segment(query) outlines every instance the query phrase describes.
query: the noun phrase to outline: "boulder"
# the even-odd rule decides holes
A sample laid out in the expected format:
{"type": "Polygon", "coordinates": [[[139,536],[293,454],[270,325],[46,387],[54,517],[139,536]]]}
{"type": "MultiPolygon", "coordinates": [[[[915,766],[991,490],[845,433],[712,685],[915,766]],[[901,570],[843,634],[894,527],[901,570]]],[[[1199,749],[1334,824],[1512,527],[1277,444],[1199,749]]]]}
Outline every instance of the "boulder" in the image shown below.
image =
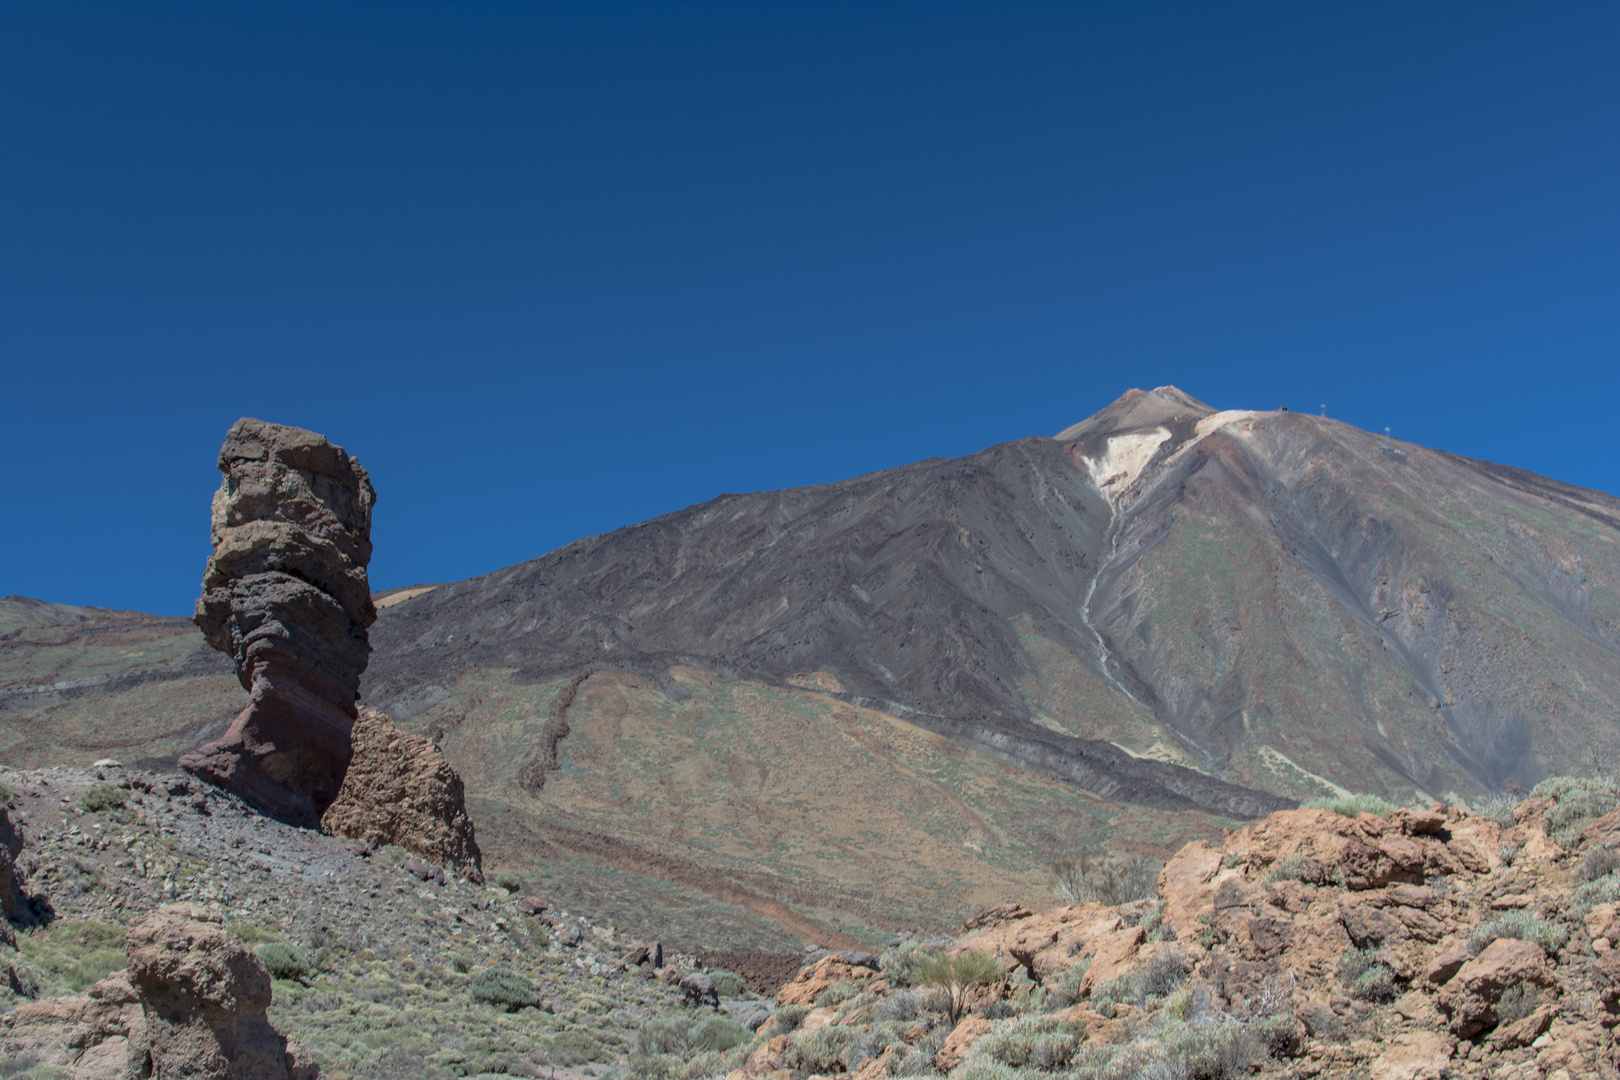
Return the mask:
{"type": "Polygon", "coordinates": [[[1440,996],[1440,1008],[1450,1019],[1451,1032],[1461,1038],[1471,1038],[1495,1024],[1495,1005],[1507,988],[1529,982],[1545,990],[1555,985],[1544,951],[1534,942],[1500,937],[1488,945],[1478,956],[1464,964],[1446,984],[1440,996]]]}
{"type": "Polygon", "coordinates": [[[337,796],[322,818],[322,828],[333,835],[382,844],[392,844],[454,869],[457,875],[482,884],[481,855],[465,805],[463,782],[432,740],[400,731],[385,713],[360,708],[351,733],[353,756],[337,796]]]}
{"type": "Polygon", "coordinates": [[[22,851],[24,844],[23,834],[12,820],[6,807],[0,807],[0,911],[4,916],[4,920],[0,920],[0,940],[9,945],[15,945],[15,937],[8,923],[9,920],[24,920],[29,917],[29,910],[19,885],[16,861],[22,851]]]}
{"type": "Polygon", "coordinates": [[[678,985],[684,1004],[695,1007],[700,1006],[718,1007],[720,1002],[717,990],[711,978],[706,974],[699,972],[690,972],[681,978],[678,985]]]}
{"type": "Polygon", "coordinates": [[[271,1027],[265,1014],[272,997],[270,976],[254,955],[222,927],[220,917],[194,905],[170,905],[150,915],[126,935],[129,968],[100,981],[85,994],[27,1003],[0,1019],[0,1048],[13,1061],[28,1055],[35,1062],[73,1080],[315,1080],[321,1075],[315,1062],[271,1027]]]}
{"type": "Polygon", "coordinates": [[[829,955],[802,969],[794,979],[780,988],[776,997],[777,1006],[799,1005],[813,1006],[823,993],[835,983],[844,980],[870,979],[876,972],[863,965],[853,965],[836,956],[829,955]]]}
{"type": "Polygon", "coordinates": [[[232,426],[217,462],[225,478],[213,500],[212,550],[194,617],[209,644],[232,657],[250,701],[221,738],[184,755],[179,764],[189,772],[236,793],[269,814],[296,825],[313,828],[338,794],[349,764],[359,678],[369,660],[368,628],[376,617],[365,569],[371,556],[370,527],[375,494],[366,471],[343,450],[313,432],[244,418],[232,426]]]}

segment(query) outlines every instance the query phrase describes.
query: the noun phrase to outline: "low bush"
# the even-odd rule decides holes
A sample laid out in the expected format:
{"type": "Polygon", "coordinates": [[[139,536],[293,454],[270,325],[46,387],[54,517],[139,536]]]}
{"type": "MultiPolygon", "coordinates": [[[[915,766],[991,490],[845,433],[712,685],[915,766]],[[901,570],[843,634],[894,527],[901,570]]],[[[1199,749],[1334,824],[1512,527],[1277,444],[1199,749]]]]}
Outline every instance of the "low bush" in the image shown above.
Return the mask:
{"type": "Polygon", "coordinates": [[[1265,877],[1266,882],[1274,882],[1296,880],[1303,880],[1310,866],[1310,861],[1305,856],[1296,854],[1277,861],[1265,877]]]}
{"type": "Polygon", "coordinates": [[[902,989],[885,996],[874,1009],[874,1018],[879,1021],[907,1021],[914,1020],[924,1012],[924,1004],[922,995],[913,990],[902,989]]]}
{"type": "Polygon", "coordinates": [[[855,1036],[856,1029],[847,1025],[834,1025],[814,1031],[799,1041],[798,1047],[802,1060],[802,1067],[810,1073],[827,1073],[843,1071],[842,1052],[855,1036]]]}
{"type": "Polygon", "coordinates": [[[1383,818],[1393,812],[1399,807],[1378,796],[1367,793],[1358,793],[1310,801],[1305,804],[1308,808],[1330,810],[1343,816],[1354,818],[1362,813],[1369,813],[1383,818]]]}
{"type": "Polygon", "coordinates": [[[125,807],[126,797],[124,790],[111,785],[93,785],[85,791],[78,804],[81,809],[88,813],[92,813],[125,807]]]}
{"type": "Polygon", "coordinates": [[[47,995],[82,992],[113,972],[125,967],[127,962],[124,946],[125,928],[116,924],[87,919],[75,921],[57,920],[46,928],[16,934],[18,948],[30,967],[39,973],[44,983],[40,988],[47,995]]]}
{"type": "Polygon", "coordinates": [[[828,1008],[837,1006],[861,994],[861,986],[852,980],[838,980],[827,987],[816,1000],[817,1007],[828,1008]]]}
{"type": "Polygon", "coordinates": [[[536,1045],[544,1052],[561,1057],[577,1057],[589,1062],[600,1063],[613,1061],[614,1055],[589,1033],[584,1031],[575,1030],[561,1032],[538,1041],[536,1045]]]}
{"type": "Polygon", "coordinates": [[[1476,805],[1473,812],[1477,815],[1494,821],[1505,828],[1513,827],[1516,823],[1515,810],[1521,800],[1511,795],[1501,794],[1491,796],[1476,805]]]}
{"type": "Polygon", "coordinates": [[[522,975],[506,967],[492,967],[483,970],[473,977],[469,985],[469,991],[473,1000],[491,1005],[509,1012],[515,1012],[525,1007],[538,1006],[539,999],[534,985],[522,975]]]}
{"type": "Polygon", "coordinates": [[[1275,1013],[1255,1020],[1250,1024],[1250,1031],[1269,1055],[1276,1057],[1293,1057],[1298,1055],[1304,1047],[1304,1033],[1298,1021],[1291,1014],[1275,1013]]]}
{"type": "Polygon", "coordinates": [[[901,1033],[903,1025],[896,1022],[884,1022],[872,1025],[858,1032],[844,1047],[840,1055],[840,1060],[847,1072],[856,1072],[864,1062],[879,1057],[891,1046],[903,1047],[905,1043],[901,1033]]]}
{"type": "Polygon", "coordinates": [[[1521,983],[1508,988],[1497,1002],[1495,1011],[1499,1023],[1505,1026],[1527,1017],[1534,1013],[1540,1003],[1540,995],[1538,989],[1532,984],[1521,983]]]}
{"type": "Polygon", "coordinates": [[[1555,840],[1567,846],[1586,825],[1620,806],[1620,782],[1610,778],[1593,779],[1571,777],[1555,777],[1542,782],[1533,789],[1531,796],[1553,799],[1555,805],[1546,815],[1545,819],[1555,840]]]}
{"type": "Polygon", "coordinates": [[[700,1052],[721,1052],[729,1050],[751,1039],[753,1033],[748,1028],[727,1016],[719,1013],[710,1013],[691,1026],[687,1034],[690,1046],[700,1052]]]}
{"type": "Polygon", "coordinates": [[[719,996],[724,999],[739,999],[749,997],[751,993],[746,982],[740,975],[728,970],[721,969],[709,972],[709,976],[719,996]]]}
{"type": "Polygon", "coordinates": [[[503,889],[510,894],[521,891],[524,887],[523,880],[513,871],[501,871],[494,876],[493,882],[495,886],[503,889]]]}
{"type": "Polygon", "coordinates": [[[1085,852],[1074,857],[1055,860],[1049,867],[1054,891],[1059,897],[1073,903],[1093,900],[1106,905],[1115,906],[1155,897],[1160,864],[1143,855],[1125,855],[1108,858],[1094,858],[1085,852]]]}
{"type": "Polygon", "coordinates": [[[1470,935],[1470,946],[1477,953],[1499,938],[1511,938],[1535,942],[1549,953],[1556,953],[1567,942],[1569,935],[1567,928],[1521,911],[1513,911],[1476,928],[1470,935]]]}
{"type": "Polygon", "coordinates": [[[809,1010],[806,1006],[798,1005],[789,1005],[777,1009],[774,1014],[773,1020],[777,1033],[782,1034],[790,1033],[798,1029],[802,1024],[809,1010]]]}
{"type": "Polygon", "coordinates": [[[892,987],[903,987],[916,986],[915,977],[917,967],[937,954],[937,950],[929,949],[916,940],[909,940],[896,947],[885,950],[879,958],[879,968],[892,987]]]}
{"type": "Polygon", "coordinates": [[[1084,1025],[1050,1016],[1035,1016],[1021,1018],[999,1025],[976,1044],[974,1054],[1016,1068],[1032,1068],[1048,1071],[1068,1067],[1085,1037],[1084,1025]]]}
{"type": "Polygon", "coordinates": [[[1593,882],[1608,875],[1620,867],[1620,854],[1610,848],[1594,845],[1583,854],[1578,874],[1583,882],[1593,882]]]}
{"type": "Polygon", "coordinates": [[[256,949],[256,956],[274,978],[295,981],[303,978],[309,974],[311,969],[308,961],[301,953],[283,941],[269,941],[256,949]]]}
{"type": "Polygon", "coordinates": [[[1612,872],[1605,876],[1578,887],[1571,896],[1576,911],[1583,914],[1599,904],[1620,902],[1620,872],[1612,872]]]}
{"type": "Polygon", "coordinates": [[[1389,966],[1377,960],[1375,949],[1358,949],[1345,954],[1340,961],[1339,972],[1341,979],[1352,997],[1369,1002],[1382,1003],[1394,1000],[1398,993],[1393,971],[1389,966]]]}

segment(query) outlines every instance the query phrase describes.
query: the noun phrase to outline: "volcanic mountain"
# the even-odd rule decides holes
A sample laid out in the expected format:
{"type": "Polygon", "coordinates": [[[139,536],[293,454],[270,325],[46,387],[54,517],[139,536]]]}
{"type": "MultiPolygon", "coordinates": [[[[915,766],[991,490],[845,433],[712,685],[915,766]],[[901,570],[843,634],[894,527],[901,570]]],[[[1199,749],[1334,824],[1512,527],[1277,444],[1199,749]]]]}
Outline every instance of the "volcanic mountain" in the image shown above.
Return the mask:
{"type": "MultiPolygon", "coordinates": [[[[1133,850],[1164,857],[1184,842],[1302,799],[1352,788],[1403,802],[1464,802],[1613,759],[1620,739],[1620,500],[1508,468],[1395,442],[1322,417],[1286,412],[1217,411],[1172,387],[1135,391],[1068,430],[822,486],[719,498],[470,580],[379,594],[364,701],[436,740],[463,778],[490,868],[516,867],[544,888],[646,934],[768,948],[797,937],[832,943],[908,926],[941,926],[978,903],[1039,898],[1046,861],[1074,850],[1133,850]]],[[[8,757],[38,755],[25,733],[50,732],[64,758],[172,753],[215,733],[234,702],[221,676],[155,622],[38,606],[0,616],[25,624],[1,641],[0,725],[14,732],[8,757]],[[186,736],[113,704],[120,695],[153,694],[166,677],[197,704],[186,736]],[[85,652],[98,641],[124,643],[117,655],[85,652]]]]}

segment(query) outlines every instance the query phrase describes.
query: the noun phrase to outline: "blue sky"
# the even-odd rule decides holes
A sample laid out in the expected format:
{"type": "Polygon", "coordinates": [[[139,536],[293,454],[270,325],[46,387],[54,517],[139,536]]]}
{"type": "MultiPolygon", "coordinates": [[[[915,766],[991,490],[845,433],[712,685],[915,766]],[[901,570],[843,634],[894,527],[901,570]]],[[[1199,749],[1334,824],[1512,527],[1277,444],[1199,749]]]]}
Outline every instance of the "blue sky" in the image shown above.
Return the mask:
{"type": "Polygon", "coordinates": [[[1620,4],[1231,3],[959,4],[13,3],[0,7],[0,454],[0,593],[185,614],[199,588],[216,451],[231,421],[243,414],[320,430],[362,459],[379,488],[372,581],[377,588],[469,576],[723,493],[822,482],[1064,428],[1133,387],[1173,383],[1219,407],[1328,406],[1330,415],[1422,443],[1620,492],[1613,438],[1620,315],[1620,4]]]}

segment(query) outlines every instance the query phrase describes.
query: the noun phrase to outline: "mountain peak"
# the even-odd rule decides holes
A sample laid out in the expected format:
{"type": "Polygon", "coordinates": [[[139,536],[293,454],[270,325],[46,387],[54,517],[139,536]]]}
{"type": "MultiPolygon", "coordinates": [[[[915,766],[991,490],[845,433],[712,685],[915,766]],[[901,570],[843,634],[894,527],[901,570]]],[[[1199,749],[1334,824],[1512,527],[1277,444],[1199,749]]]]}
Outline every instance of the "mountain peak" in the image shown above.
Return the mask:
{"type": "Polygon", "coordinates": [[[1174,386],[1166,385],[1148,391],[1132,388],[1102,410],[1058,433],[1054,438],[1066,442],[1092,435],[1109,435],[1167,425],[1190,425],[1205,417],[1216,413],[1215,409],[1174,386]]]}

